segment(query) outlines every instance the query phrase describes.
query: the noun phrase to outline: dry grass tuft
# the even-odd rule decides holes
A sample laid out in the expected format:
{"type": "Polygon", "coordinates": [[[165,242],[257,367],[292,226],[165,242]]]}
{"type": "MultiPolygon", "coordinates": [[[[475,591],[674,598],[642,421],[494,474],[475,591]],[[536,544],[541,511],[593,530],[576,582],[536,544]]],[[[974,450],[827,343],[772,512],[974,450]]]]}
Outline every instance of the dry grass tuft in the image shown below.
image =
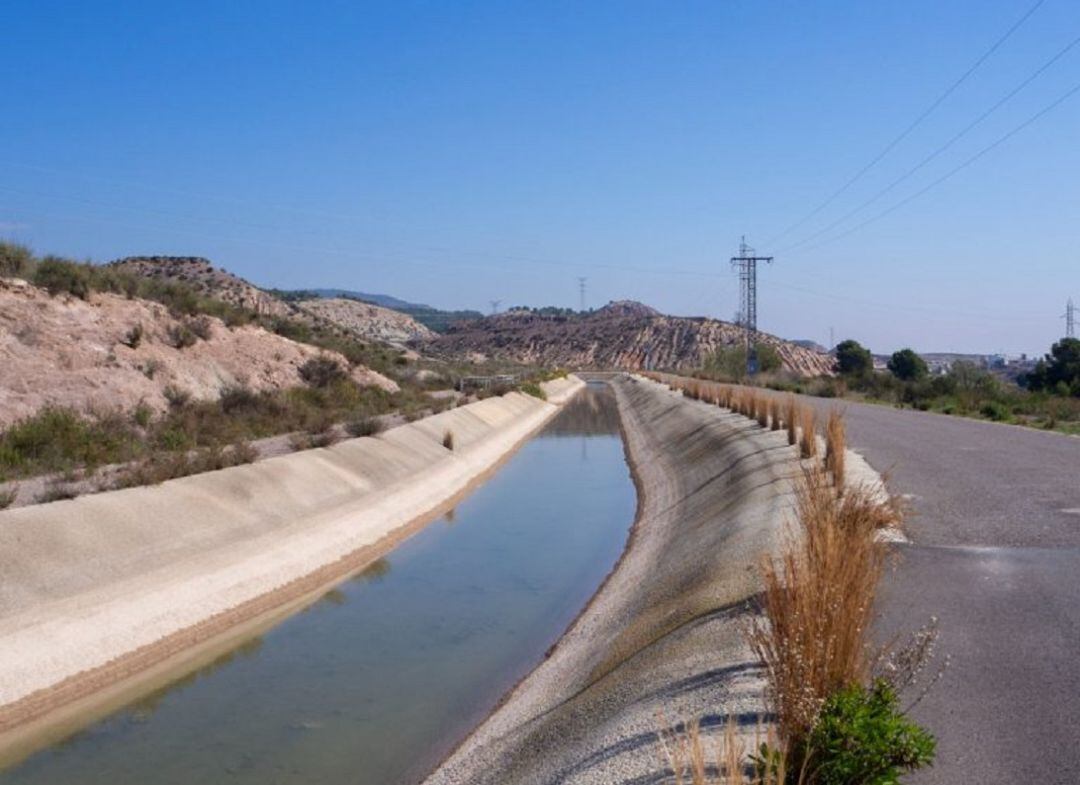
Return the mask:
{"type": "Polygon", "coordinates": [[[788,394],[785,403],[785,413],[784,417],[786,424],[789,445],[794,446],[797,442],[798,429],[796,400],[793,394],[788,394]]]}
{"type": "Polygon", "coordinates": [[[454,441],[454,435],[451,430],[447,430],[444,434],[442,444],[447,450],[453,451],[455,442],[454,441]]]}
{"type": "Polygon", "coordinates": [[[800,423],[800,437],[799,441],[801,458],[806,459],[815,457],[818,453],[818,448],[816,436],[816,418],[814,409],[808,406],[800,407],[799,417],[800,423]]]}
{"type": "Polygon", "coordinates": [[[843,491],[845,479],[845,460],[846,440],[844,419],[842,413],[835,408],[830,411],[826,428],[826,443],[825,466],[833,477],[834,483],[839,492],[843,491]]]}
{"type": "Polygon", "coordinates": [[[763,428],[768,428],[769,424],[769,401],[767,397],[756,393],[754,395],[755,417],[759,426],[763,428]]]}
{"type": "Polygon", "coordinates": [[[769,401],[770,431],[779,431],[783,427],[782,418],[782,408],[779,401],[776,397],[770,396],[769,401]]]}
{"type": "MultiPolygon", "coordinates": [[[[761,770],[748,757],[745,741],[740,737],[734,718],[729,718],[720,737],[710,745],[703,739],[699,720],[693,720],[680,727],[657,732],[664,758],[660,761],[669,768],[675,785],[785,785],[787,780],[786,759],[782,754],[777,755],[774,766],[761,770]],[[713,747],[713,755],[708,754],[706,747],[713,747]]],[[[755,752],[764,741],[771,749],[778,749],[774,728],[764,732],[759,724],[754,747],[755,752]]],[[[795,785],[804,785],[806,778],[798,777],[795,785]]],[[[663,729],[667,724],[658,716],[658,723],[663,729]]]]}
{"type": "Polygon", "coordinates": [[[868,648],[867,638],[877,586],[884,564],[886,549],[875,535],[883,519],[891,513],[878,497],[864,489],[855,489],[839,497],[822,467],[807,468],[797,494],[798,523],[781,558],[763,564],[765,621],[757,622],[747,635],[754,650],[765,665],[768,675],[770,704],[777,717],[781,740],[785,748],[792,742],[806,737],[828,695],[851,685],[865,683],[874,658],[868,648]]]}

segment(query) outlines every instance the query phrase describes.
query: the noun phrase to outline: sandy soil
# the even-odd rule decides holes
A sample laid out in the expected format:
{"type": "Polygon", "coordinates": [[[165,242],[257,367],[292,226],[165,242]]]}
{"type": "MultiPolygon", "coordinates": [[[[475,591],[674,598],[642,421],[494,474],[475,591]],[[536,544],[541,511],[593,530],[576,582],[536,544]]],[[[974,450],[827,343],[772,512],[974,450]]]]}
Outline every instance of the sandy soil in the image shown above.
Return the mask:
{"type": "MultiPolygon", "coordinates": [[[[87,301],[67,295],[50,296],[47,292],[18,279],[0,279],[0,427],[52,405],[83,411],[130,411],[142,402],[158,413],[168,408],[164,390],[171,386],[187,392],[195,399],[216,399],[224,388],[241,383],[256,391],[292,387],[302,382],[297,369],[311,357],[328,353],[347,366],[342,356],[296,342],[254,326],[228,327],[218,319],[204,317],[207,337],[178,349],[169,332],[181,324],[158,303],[97,292],[87,301]],[[132,329],[141,328],[141,336],[136,346],[128,345],[132,329]]],[[[369,369],[357,367],[350,372],[358,383],[396,390],[397,383],[369,369]]]]}

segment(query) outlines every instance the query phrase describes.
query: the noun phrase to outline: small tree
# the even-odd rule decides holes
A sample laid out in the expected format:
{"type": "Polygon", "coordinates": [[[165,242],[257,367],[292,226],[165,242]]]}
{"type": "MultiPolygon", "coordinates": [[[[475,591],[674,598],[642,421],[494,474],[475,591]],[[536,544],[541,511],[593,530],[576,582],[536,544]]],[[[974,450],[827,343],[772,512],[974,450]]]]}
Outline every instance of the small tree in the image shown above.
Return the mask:
{"type": "Polygon", "coordinates": [[[1035,369],[1024,378],[1025,385],[1034,390],[1064,390],[1080,397],[1080,339],[1072,338],[1065,338],[1053,345],[1050,353],[1037,363],[1035,369]]]}
{"type": "Polygon", "coordinates": [[[928,367],[925,361],[909,347],[893,353],[887,365],[890,372],[897,378],[904,381],[912,381],[924,378],[928,375],[928,367]]]}
{"type": "Polygon", "coordinates": [[[836,369],[839,373],[847,375],[864,375],[873,370],[873,361],[870,351],[854,340],[848,339],[843,341],[836,346],[836,369]]]}

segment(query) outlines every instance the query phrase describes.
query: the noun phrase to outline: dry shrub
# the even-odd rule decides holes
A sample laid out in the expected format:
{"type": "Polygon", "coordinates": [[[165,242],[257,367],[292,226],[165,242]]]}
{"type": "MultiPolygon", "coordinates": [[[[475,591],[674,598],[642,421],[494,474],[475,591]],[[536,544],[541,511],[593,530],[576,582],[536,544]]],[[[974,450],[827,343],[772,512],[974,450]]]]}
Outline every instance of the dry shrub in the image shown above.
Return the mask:
{"type": "Polygon", "coordinates": [[[836,488],[842,490],[844,486],[845,476],[845,453],[846,445],[845,426],[842,413],[835,408],[830,411],[826,428],[826,444],[825,467],[832,475],[836,488]]]}
{"type": "Polygon", "coordinates": [[[447,450],[454,451],[454,436],[452,431],[448,430],[444,434],[442,444],[447,450]]]}
{"type": "Polygon", "coordinates": [[[769,706],[775,713],[784,749],[806,737],[827,697],[844,688],[865,683],[875,658],[868,648],[868,634],[877,586],[885,562],[885,546],[874,536],[882,521],[895,510],[867,489],[856,488],[841,496],[837,495],[823,468],[806,469],[797,494],[797,523],[780,558],[763,564],[765,620],[754,623],[748,635],[751,645],[767,669],[769,706]]]}
{"type": "Polygon", "coordinates": [[[799,443],[800,445],[800,454],[803,459],[812,458],[816,456],[818,452],[818,448],[816,434],[815,411],[810,406],[803,406],[800,411],[800,422],[801,430],[799,443]]]}
{"type": "MultiPolygon", "coordinates": [[[[710,745],[703,739],[699,720],[694,720],[677,727],[658,731],[663,758],[661,762],[669,768],[675,785],[785,785],[787,780],[786,759],[783,754],[777,754],[773,766],[758,768],[748,756],[745,742],[738,733],[737,725],[733,717],[729,717],[722,735],[710,745]],[[706,747],[713,747],[713,754],[709,755],[706,747]]],[[[771,750],[778,747],[774,728],[763,732],[760,724],[752,752],[756,752],[763,741],[771,750]]],[[[664,728],[667,724],[660,715],[657,720],[660,727],[664,728]]],[[[796,779],[796,785],[804,785],[804,776],[796,779]]]]}
{"type": "Polygon", "coordinates": [[[788,439],[789,445],[794,446],[797,442],[797,430],[798,426],[797,417],[797,408],[795,396],[789,393],[785,401],[785,414],[784,418],[786,423],[788,439]]]}
{"type": "Polygon", "coordinates": [[[769,396],[769,403],[770,431],[779,431],[783,427],[782,418],[782,412],[780,402],[776,397],[769,396]]]}
{"type": "Polygon", "coordinates": [[[769,424],[769,406],[767,397],[754,392],[754,416],[759,426],[763,428],[768,428],[769,424]]]}

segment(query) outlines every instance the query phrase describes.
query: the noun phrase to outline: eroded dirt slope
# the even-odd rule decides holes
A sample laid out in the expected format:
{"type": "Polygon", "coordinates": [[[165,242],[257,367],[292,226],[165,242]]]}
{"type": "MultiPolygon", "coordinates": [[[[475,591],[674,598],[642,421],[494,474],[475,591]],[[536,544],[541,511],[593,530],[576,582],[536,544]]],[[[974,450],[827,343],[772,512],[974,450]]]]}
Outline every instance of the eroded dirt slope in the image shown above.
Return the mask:
{"type": "Polygon", "coordinates": [[[300,310],[314,315],[341,328],[359,339],[402,346],[419,341],[431,340],[437,337],[435,333],[406,314],[386,308],[346,298],[327,298],[302,301],[298,305],[300,310]]]}
{"type": "MultiPolygon", "coordinates": [[[[0,278],[0,427],[37,412],[46,405],[70,407],[80,411],[130,410],[142,401],[158,412],[168,407],[164,392],[170,385],[198,399],[214,399],[229,385],[243,384],[257,391],[302,385],[297,369],[310,358],[325,352],[252,326],[228,328],[220,320],[202,316],[206,338],[198,338],[193,345],[177,348],[174,331],[182,325],[161,304],[109,294],[95,294],[87,301],[65,295],[53,296],[21,280],[0,278]],[[136,346],[130,338],[137,325],[142,331],[136,346]]],[[[396,383],[366,368],[356,367],[350,372],[358,382],[396,390],[396,383]]],[[[347,367],[344,357],[328,352],[347,367]]]]}

